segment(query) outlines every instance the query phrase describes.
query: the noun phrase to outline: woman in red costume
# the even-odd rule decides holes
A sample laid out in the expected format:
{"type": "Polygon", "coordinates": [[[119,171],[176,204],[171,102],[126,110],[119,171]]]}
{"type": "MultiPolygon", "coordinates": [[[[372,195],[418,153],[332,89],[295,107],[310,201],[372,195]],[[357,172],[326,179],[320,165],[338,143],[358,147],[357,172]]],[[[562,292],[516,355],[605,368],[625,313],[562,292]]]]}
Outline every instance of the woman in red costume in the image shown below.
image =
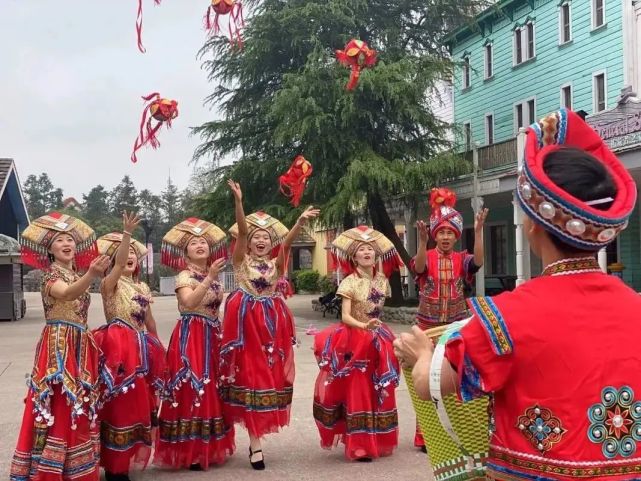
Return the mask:
{"type": "Polygon", "coordinates": [[[100,412],[101,436],[101,461],[107,481],[127,481],[132,461],[146,468],[150,457],[152,441],[152,426],[158,405],[158,393],[163,387],[165,352],[157,336],[156,324],[151,311],[152,294],[148,286],[139,280],[140,262],[147,254],[147,249],[139,242],[131,238],[132,231],[137,227],[139,220],[135,215],[124,212],[123,217],[123,232],[106,234],[98,239],[98,251],[111,259],[112,267],[101,283],[101,291],[107,324],[93,332],[103,355],[100,367],[103,406],[100,412]]]}
{"type": "Polygon", "coordinates": [[[626,226],[637,201],[637,183],[596,132],[575,113],[564,108],[534,124],[527,130],[524,165],[518,172],[516,196],[525,216],[523,227],[533,252],[545,265],[542,275],[498,296],[469,299],[473,317],[451,325],[436,346],[415,326],[413,334],[405,333],[394,343],[399,357],[413,369],[412,375],[418,396],[440,402],[443,395],[456,392],[462,401],[491,394],[490,440],[486,476],[490,480],[504,481],[527,480],[638,480],[641,469],[641,353],[635,341],[641,338],[641,297],[618,278],[601,272],[595,253],[609,244],[626,226]]]}
{"type": "Polygon", "coordinates": [[[286,273],[288,255],[292,243],[307,220],[317,216],[319,211],[310,207],[306,209],[290,231],[279,221],[265,213],[258,212],[245,217],[242,202],[242,194],[240,185],[230,180],[228,184],[234,196],[236,224],[229,230],[236,239],[233,254],[233,265],[238,289],[229,295],[225,305],[223,328],[223,342],[221,352],[221,386],[227,411],[233,420],[244,425],[248,429],[250,440],[250,462],[253,468],[260,470],[265,467],[260,438],[267,434],[275,432],[289,423],[295,369],[293,347],[296,343],[294,319],[284,300],[279,288],[279,279],[286,273]],[[275,257],[274,252],[280,245],[280,249],[275,257]]]}
{"type": "Polygon", "coordinates": [[[83,222],[70,216],[55,212],[36,219],[21,235],[23,261],[32,267],[45,270],[41,288],[46,324],[36,349],[34,368],[28,381],[29,389],[19,437],[11,466],[10,477],[12,481],[36,480],[41,481],[97,481],[99,477],[99,434],[96,422],[96,413],[99,394],[98,383],[99,352],[92,334],[87,327],[87,314],[90,302],[88,290],[93,279],[101,276],[110,263],[106,256],[96,257],[95,233],[83,222]],[[75,269],[88,269],[86,274],[80,276],[75,269]]]}
{"type": "Polygon", "coordinates": [[[181,317],[175,327],[168,348],[167,362],[168,366],[167,398],[162,401],[159,419],[160,429],[156,444],[154,463],[168,468],[188,468],[195,471],[206,469],[212,464],[221,464],[235,449],[233,423],[228,422],[223,416],[223,406],[218,389],[218,368],[221,338],[221,324],[219,318],[219,308],[223,299],[223,285],[217,280],[225,264],[225,233],[214,224],[194,218],[189,218],[172,228],[163,238],[162,263],[181,272],[176,277],[176,296],[181,317]]]}
{"type": "Polygon", "coordinates": [[[370,461],[374,458],[391,455],[398,443],[398,419],[394,392],[399,383],[399,368],[391,346],[395,336],[380,320],[385,299],[389,294],[388,276],[401,265],[395,247],[383,234],[366,226],[361,226],[342,233],[333,243],[333,255],[338,258],[340,269],[350,274],[340,283],[337,293],[342,299],[342,323],[330,326],[315,336],[314,350],[320,369],[316,382],[314,396],[314,416],[321,438],[321,447],[329,449],[341,442],[345,444],[345,455],[349,460],[370,461]],[[383,270],[376,270],[379,262],[383,264],[383,270]]]}

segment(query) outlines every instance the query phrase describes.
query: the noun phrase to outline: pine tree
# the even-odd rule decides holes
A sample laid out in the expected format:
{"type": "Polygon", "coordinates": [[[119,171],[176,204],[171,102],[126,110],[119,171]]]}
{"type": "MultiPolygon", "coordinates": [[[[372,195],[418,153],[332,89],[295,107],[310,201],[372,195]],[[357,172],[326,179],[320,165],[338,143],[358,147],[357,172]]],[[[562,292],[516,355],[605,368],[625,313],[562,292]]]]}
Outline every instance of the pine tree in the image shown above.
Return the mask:
{"type": "Polygon", "coordinates": [[[181,221],[183,216],[181,195],[176,185],[172,182],[171,178],[168,178],[166,188],[161,193],[160,200],[160,204],[164,217],[164,223],[171,227],[181,221]]]}
{"type": "Polygon", "coordinates": [[[131,211],[137,211],[137,199],[138,195],[137,190],[134,185],[129,176],[125,175],[119,184],[114,188],[109,197],[110,209],[113,216],[120,218],[124,210],[131,211]]]}
{"type": "MultiPolygon", "coordinates": [[[[446,126],[434,116],[429,99],[439,82],[451,77],[454,65],[442,43],[448,31],[467,21],[486,3],[482,0],[285,0],[265,0],[258,5],[244,32],[244,49],[231,49],[225,39],[213,38],[201,49],[210,80],[217,85],[207,101],[222,113],[222,119],[208,122],[194,130],[203,140],[194,157],[222,158],[238,154],[235,164],[214,170],[213,175],[219,182],[212,192],[198,203],[204,215],[226,225],[231,222],[231,200],[223,181],[230,176],[242,184],[247,212],[261,208],[291,222],[296,215],[278,192],[277,176],[286,170],[295,155],[302,154],[314,165],[314,174],[302,202],[322,207],[325,223],[349,227],[355,218],[368,216],[374,226],[392,240],[407,263],[409,256],[396,232],[387,210],[388,201],[396,196],[422,192],[447,178],[460,174],[470,168],[465,162],[443,152],[447,147],[446,126]],[[341,49],[352,38],[360,38],[378,52],[378,64],[362,72],[357,89],[349,93],[344,89],[350,72],[335,61],[335,49],[341,49]]],[[[400,281],[397,277],[392,284],[395,299],[400,297],[400,281]]]]}
{"type": "Polygon", "coordinates": [[[33,175],[28,176],[24,184],[23,189],[26,199],[27,206],[29,213],[32,218],[37,218],[49,212],[62,209],[63,191],[59,188],[55,188],[47,173],[43,173],[39,176],[33,175]]]}

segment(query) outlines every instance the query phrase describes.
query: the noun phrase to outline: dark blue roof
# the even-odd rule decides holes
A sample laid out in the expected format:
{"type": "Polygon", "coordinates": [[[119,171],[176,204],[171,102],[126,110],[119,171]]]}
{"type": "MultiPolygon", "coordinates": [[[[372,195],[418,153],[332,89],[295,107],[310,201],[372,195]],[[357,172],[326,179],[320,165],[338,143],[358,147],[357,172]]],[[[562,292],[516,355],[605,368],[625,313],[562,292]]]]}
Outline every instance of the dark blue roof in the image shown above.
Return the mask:
{"type": "Polygon", "coordinates": [[[22,190],[13,160],[0,158],[0,233],[1,233],[17,238],[17,233],[22,231],[28,226],[30,222],[22,190]]]}

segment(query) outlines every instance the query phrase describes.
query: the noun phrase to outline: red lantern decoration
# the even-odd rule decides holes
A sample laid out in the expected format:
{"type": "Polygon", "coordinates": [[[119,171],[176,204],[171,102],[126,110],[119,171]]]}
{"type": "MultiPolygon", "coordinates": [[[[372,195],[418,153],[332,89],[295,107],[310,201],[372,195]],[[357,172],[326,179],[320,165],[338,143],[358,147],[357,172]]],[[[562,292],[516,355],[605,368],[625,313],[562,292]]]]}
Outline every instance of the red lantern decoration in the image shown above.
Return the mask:
{"type": "Polygon", "coordinates": [[[296,208],[299,204],[302,196],[308,179],[312,175],[313,169],[311,163],[305,159],[302,155],[298,155],[294,160],[287,172],[279,177],[280,192],[290,199],[290,203],[296,208]]]}
{"type": "Polygon", "coordinates": [[[214,35],[218,35],[221,31],[220,26],[220,16],[229,15],[229,21],[228,26],[229,38],[232,43],[242,46],[241,30],[244,25],[243,8],[242,4],[240,0],[211,0],[211,5],[209,6],[205,15],[205,28],[214,35]],[[214,15],[213,22],[211,16],[214,15]]]}
{"type": "Polygon", "coordinates": [[[133,150],[131,158],[132,162],[137,162],[136,152],[146,144],[150,144],[152,148],[157,149],[160,145],[156,135],[165,122],[170,129],[172,120],[178,116],[177,101],[163,98],[157,93],[153,93],[147,96],[142,97],[147,103],[144,109],[140,126],[140,133],[134,144],[133,150]],[[151,121],[156,120],[157,122],[154,126],[151,121]]]}
{"type": "Polygon", "coordinates": [[[357,39],[353,39],[348,42],[343,50],[336,50],[336,56],[339,62],[351,69],[350,79],[345,88],[349,91],[353,90],[356,86],[362,69],[372,67],[375,65],[377,59],[375,50],[369,48],[365,42],[357,39]]]}
{"type": "MultiPolygon", "coordinates": [[[[143,9],[142,4],[143,0],[138,0],[138,10],[136,22],[136,30],[137,34],[138,48],[140,52],[145,53],[146,51],[142,43],[142,29],[143,13],[143,9]]],[[[161,3],[161,0],[154,0],[154,2],[157,6],[161,3]]]]}

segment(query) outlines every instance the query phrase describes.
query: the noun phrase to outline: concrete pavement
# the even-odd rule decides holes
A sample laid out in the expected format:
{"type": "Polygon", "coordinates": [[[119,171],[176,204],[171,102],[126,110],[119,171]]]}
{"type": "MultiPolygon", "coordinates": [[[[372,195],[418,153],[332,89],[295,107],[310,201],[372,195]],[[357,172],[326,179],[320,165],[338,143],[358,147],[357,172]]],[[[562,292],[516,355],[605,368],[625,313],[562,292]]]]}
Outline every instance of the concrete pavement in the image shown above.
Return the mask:
{"type": "MultiPolygon", "coordinates": [[[[246,432],[238,427],[236,438],[237,452],[227,463],[206,472],[168,471],[152,467],[143,472],[133,472],[132,480],[193,481],[214,479],[224,481],[240,480],[285,481],[291,480],[316,481],[365,478],[369,481],[384,480],[419,480],[428,478],[427,457],[412,446],[415,420],[407,389],[403,381],[397,392],[400,429],[400,444],[393,456],[368,463],[349,462],[344,459],[342,445],[329,452],[320,448],[317,430],[312,417],[312,405],[314,382],[318,369],[311,349],[313,338],[304,333],[311,323],[320,329],[337,320],[323,319],[320,313],[311,310],[311,300],[315,296],[296,296],[287,301],[296,318],[297,331],[302,344],[296,352],[296,366],[297,370],[290,426],[280,433],[268,436],[263,443],[267,468],[264,472],[252,471],[248,461],[248,440],[246,432]]],[[[35,347],[43,324],[42,304],[38,293],[27,293],[27,315],[25,319],[12,323],[0,323],[0,479],[7,479],[11,460],[22,416],[24,396],[26,392],[25,375],[31,369],[35,347]]],[[[178,315],[175,297],[156,297],[153,308],[161,339],[166,346],[178,315]]],[[[98,327],[104,320],[100,296],[93,295],[89,317],[91,328],[98,327]]],[[[397,334],[409,326],[391,326],[397,334]]]]}

